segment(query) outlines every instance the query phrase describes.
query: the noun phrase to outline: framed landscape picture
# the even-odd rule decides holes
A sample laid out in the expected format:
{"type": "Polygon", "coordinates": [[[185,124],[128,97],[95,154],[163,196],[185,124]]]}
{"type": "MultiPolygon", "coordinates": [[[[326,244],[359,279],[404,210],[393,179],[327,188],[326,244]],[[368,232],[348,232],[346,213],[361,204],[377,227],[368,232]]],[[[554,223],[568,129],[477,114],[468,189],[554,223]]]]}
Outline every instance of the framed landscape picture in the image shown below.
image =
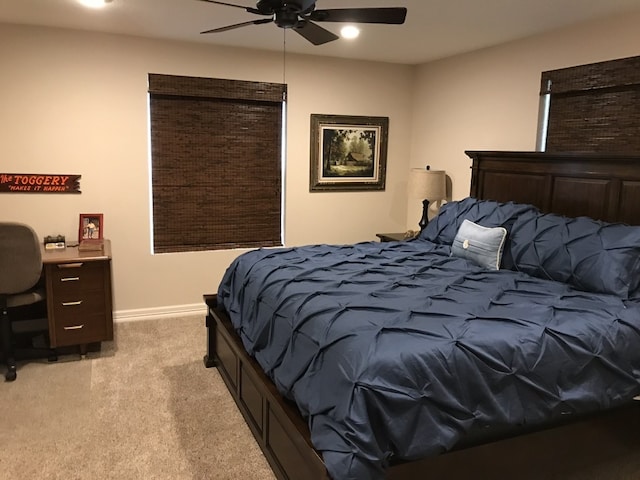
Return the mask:
{"type": "Polygon", "coordinates": [[[388,130],[389,117],[346,116],[311,114],[310,191],[346,191],[385,190],[385,185],[388,130]]]}

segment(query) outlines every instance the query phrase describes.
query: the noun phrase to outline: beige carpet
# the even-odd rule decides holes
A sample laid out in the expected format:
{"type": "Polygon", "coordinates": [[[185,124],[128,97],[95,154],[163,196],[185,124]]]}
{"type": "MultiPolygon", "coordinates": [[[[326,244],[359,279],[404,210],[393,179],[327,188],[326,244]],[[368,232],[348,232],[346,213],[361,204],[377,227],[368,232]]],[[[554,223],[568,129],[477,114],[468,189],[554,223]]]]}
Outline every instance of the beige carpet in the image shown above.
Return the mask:
{"type": "Polygon", "coordinates": [[[116,341],[103,343],[102,352],[90,353],[81,361],[78,356],[63,357],[56,363],[33,361],[19,365],[17,381],[11,383],[0,382],[0,478],[5,479],[230,479],[271,480],[275,478],[225,387],[216,369],[205,369],[202,360],[205,350],[204,316],[116,324],[116,341]]]}
{"type": "MultiPolygon", "coordinates": [[[[110,479],[127,480],[148,479],[275,480],[274,476],[226,389],[216,369],[205,369],[203,363],[206,333],[204,318],[199,316],[116,324],[116,341],[103,343],[102,352],[90,353],[83,361],[77,356],[62,357],[59,362],[33,361],[19,365],[17,381],[10,383],[0,382],[0,479],[83,479],[95,480],[110,479]]],[[[640,480],[640,450],[621,448],[620,456],[590,468],[578,469],[570,474],[552,476],[553,480],[640,480]]],[[[437,476],[447,480],[458,479],[447,474],[437,476]]],[[[612,439],[602,438],[603,445],[609,444],[612,439]]],[[[479,473],[477,479],[492,478],[479,473]]]]}

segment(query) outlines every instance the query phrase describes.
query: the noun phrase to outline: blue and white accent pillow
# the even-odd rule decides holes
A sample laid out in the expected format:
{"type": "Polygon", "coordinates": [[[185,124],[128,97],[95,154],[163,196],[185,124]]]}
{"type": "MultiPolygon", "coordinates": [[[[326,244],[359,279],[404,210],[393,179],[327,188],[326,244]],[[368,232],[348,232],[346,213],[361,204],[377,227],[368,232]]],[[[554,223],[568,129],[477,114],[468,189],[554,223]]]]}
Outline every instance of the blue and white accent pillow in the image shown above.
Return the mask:
{"type": "Polygon", "coordinates": [[[489,269],[498,270],[500,269],[502,254],[507,234],[507,230],[502,227],[485,227],[465,219],[460,226],[452,244],[451,251],[451,255],[468,259],[481,266],[489,269]]]}

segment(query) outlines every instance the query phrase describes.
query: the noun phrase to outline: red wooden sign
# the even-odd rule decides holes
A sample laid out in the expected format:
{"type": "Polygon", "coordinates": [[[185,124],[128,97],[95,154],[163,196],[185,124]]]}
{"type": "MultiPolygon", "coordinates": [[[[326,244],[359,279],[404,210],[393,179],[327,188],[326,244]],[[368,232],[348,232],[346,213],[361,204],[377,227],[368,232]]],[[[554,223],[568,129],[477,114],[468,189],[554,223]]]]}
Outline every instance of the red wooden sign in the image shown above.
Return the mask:
{"type": "Polygon", "coordinates": [[[81,193],[79,182],[81,175],[53,174],[31,174],[9,173],[0,173],[0,192],[5,193],[81,193]]]}

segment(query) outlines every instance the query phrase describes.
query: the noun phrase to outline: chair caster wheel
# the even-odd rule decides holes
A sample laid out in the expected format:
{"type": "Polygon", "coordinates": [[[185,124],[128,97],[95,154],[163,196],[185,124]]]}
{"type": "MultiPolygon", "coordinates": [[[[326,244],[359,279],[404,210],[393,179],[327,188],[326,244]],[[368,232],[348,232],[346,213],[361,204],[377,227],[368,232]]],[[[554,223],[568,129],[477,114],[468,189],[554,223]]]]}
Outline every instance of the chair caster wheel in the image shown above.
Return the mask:
{"type": "Polygon", "coordinates": [[[8,382],[15,381],[17,377],[17,373],[15,367],[13,368],[11,368],[6,372],[5,377],[6,381],[8,382]]]}

